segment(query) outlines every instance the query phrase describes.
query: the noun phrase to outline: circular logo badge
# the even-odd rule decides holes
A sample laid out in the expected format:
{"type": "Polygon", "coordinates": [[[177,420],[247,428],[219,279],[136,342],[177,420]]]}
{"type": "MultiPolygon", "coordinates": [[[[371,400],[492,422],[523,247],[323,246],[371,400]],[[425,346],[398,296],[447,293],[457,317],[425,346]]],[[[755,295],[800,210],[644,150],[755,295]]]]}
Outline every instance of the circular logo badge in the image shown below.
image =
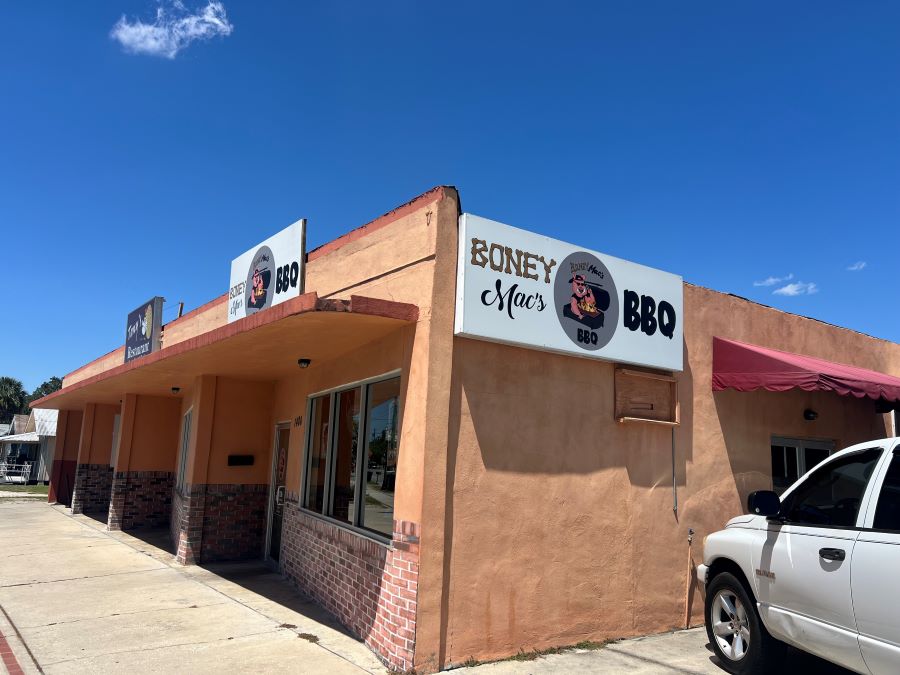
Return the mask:
{"type": "Polygon", "coordinates": [[[595,351],[605,346],[612,338],[618,324],[619,304],[616,286],[606,266],[595,256],[586,252],[576,252],[566,257],[559,266],[554,283],[554,304],[561,327],[571,341],[584,350],[595,351]]]}
{"type": "Polygon", "coordinates": [[[276,268],[273,254],[269,246],[261,246],[254,256],[248,270],[247,281],[245,289],[245,299],[246,315],[251,314],[271,306],[274,293],[273,289],[270,289],[273,272],[276,268]]]}

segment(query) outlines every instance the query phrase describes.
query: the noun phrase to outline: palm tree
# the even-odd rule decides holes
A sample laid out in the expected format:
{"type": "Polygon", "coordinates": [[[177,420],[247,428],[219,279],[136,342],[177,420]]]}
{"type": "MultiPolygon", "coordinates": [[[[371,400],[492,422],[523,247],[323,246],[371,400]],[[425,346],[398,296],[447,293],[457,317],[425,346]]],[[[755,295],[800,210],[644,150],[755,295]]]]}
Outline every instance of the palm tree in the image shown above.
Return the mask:
{"type": "Polygon", "coordinates": [[[13,415],[23,413],[27,410],[27,395],[24,389],[22,382],[12,377],[0,377],[0,421],[6,422],[11,421],[13,415]]]}

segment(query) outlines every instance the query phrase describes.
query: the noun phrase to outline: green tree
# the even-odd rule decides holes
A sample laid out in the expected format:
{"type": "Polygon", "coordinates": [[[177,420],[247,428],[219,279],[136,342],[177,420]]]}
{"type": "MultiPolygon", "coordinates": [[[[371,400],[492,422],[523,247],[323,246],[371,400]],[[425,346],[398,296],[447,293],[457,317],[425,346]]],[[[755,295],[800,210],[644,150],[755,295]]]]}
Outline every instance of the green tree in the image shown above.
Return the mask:
{"type": "Polygon", "coordinates": [[[0,377],[0,422],[10,422],[14,414],[24,413],[27,409],[28,398],[21,381],[11,377],[0,377]]]}
{"type": "Polygon", "coordinates": [[[34,401],[44,397],[58,390],[62,387],[62,379],[58,377],[54,376],[44,382],[34,390],[27,400],[29,405],[34,401]]]}

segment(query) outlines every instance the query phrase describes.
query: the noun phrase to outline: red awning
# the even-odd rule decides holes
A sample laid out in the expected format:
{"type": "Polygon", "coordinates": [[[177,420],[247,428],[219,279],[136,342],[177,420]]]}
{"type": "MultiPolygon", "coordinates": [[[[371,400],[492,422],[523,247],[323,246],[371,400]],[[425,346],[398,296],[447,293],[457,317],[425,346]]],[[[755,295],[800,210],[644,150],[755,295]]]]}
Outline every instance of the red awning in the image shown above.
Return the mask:
{"type": "Polygon", "coordinates": [[[713,366],[712,387],[714,391],[733,389],[746,392],[762,388],[771,391],[783,391],[798,388],[808,391],[821,390],[859,398],[884,399],[894,402],[900,401],[900,378],[858,367],[833,362],[818,358],[765,348],[760,346],[714,337],[713,342],[713,366]]]}

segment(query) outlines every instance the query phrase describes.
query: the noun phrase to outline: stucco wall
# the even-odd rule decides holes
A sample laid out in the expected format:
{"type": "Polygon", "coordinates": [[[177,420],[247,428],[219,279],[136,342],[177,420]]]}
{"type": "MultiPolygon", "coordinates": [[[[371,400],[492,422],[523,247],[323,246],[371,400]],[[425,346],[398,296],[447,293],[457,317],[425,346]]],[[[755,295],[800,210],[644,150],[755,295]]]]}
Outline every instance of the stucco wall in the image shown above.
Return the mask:
{"type": "Polygon", "coordinates": [[[272,412],[273,386],[271,382],[255,382],[219,377],[216,384],[214,417],[209,461],[206,478],[195,482],[213,484],[268,484],[270,479],[271,449],[274,431],[270,421],[272,412]],[[254,455],[254,463],[249,466],[227,466],[228,454],[254,455]]]}
{"type": "MultiPolygon", "coordinates": [[[[678,375],[682,425],[674,433],[678,514],[673,511],[672,430],[651,424],[620,424],[613,420],[613,364],[461,339],[454,340],[448,450],[446,563],[449,568],[446,632],[437,648],[445,653],[441,665],[504,656],[516,651],[662,631],[684,624],[687,578],[690,573],[687,528],[695,529],[694,563],[700,560],[703,536],[740,512],[749,490],[771,487],[770,442],[771,434],[833,439],[838,447],[886,434],[882,415],[876,415],[873,402],[821,392],[711,392],[712,337],[716,335],[900,374],[900,346],[686,284],[685,291],[685,371],[678,375]],[[820,413],[817,422],[805,422],[802,411],[809,406],[820,413]]],[[[702,621],[700,596],[691,590],[693,622],[702,621]]],[[[423,573],[420,586],[436,592],[423,573]]],[[[417,661],[427,661],[429,654],[417,653],[417,661]]]]}
{"type": "Polygon", "coordinates": [[[169,398],[163,397],[126,395],[122,409],[120,449],[117,458],[115,472],[174,472],[181,426],[181,400],[176,397],[169,398]]]}
{"type": "Polygon", "coordinates": [[[214,329],[227,323],[227,294],[224,294],[166,324],[163,328],[161,339],[161,348],[165,349],[197,335],[214,329]]]}
{"type": "Polygon", "coordinates": [[[62,386],[66,387],[120,365],[124,362],[124,345],[80,367],[74,371],[64,376],[62,386]]]}
{"type": "Polygon", "coordinates": [[[114,418],[119,411],[119,406],[97,404],[86,406],[82,428],[78,460],[80,464],[110,464],[113,435],[114,418]]]}

